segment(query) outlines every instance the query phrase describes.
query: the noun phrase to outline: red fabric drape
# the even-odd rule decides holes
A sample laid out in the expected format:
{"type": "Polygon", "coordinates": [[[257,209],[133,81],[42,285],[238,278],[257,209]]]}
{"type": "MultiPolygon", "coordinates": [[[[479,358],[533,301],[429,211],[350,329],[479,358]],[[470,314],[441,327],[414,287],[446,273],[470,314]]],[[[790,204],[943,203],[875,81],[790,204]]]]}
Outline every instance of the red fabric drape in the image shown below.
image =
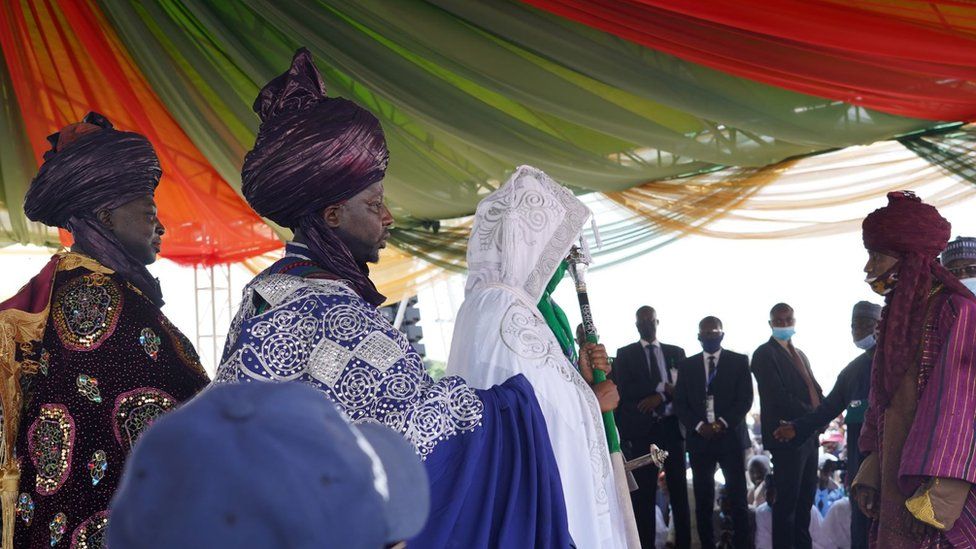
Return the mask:
{"type": "Polygon", "coordinates": [[[908,0],[878,0],[862,3],[816,0],[522,0],[528,4],[615,35],[644,46],[741,77],[808,94],[846,102],[902,116],[949,121],[976,121],[976,4],[950,0],[927,2],[908,0]]]}
{"type": "Polygon", "coordinates": [[[160,159],[164,174],[156,195],[160,218],[167,228],[161,255],[183,264],[209,265],[237,261],[257,256],[281,247],[281,241],[218,174],[169,114],[98,9],[86,0],[58,3],[42,0],[35,2],[0,2],[0,45],[12,78],[17,101],[38,163],[49,146],[45,137],[66,125],[78,121],[91,109],[104,114],[120,129],[140,132],[152,142],[160,159]]]}

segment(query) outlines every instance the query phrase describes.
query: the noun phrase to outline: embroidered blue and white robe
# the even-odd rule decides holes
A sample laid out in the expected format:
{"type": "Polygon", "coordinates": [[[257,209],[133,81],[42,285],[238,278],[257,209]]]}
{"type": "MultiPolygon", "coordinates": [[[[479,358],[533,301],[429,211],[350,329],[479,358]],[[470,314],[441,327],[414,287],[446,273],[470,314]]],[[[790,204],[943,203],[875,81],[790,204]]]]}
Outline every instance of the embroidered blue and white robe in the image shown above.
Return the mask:
{"type": "Polygon", "coordinates": [[[380,311],[357,295],[350,286],[318,268],[297,244],[289,244],[287,256],[256,277],[245,289],[241,308],[233,322],[215,382],[303,382],[319,389],[355,422],[379,422],[403,434],[424,461],[431,485],[431,513],[425,529],[408,544],[412,547],[571,547],[562,489],[545,422],[531,385],[520,375],[488,390],[473,390],[459,376],[434,380],[427,374],[420,356],[380,311]]]}

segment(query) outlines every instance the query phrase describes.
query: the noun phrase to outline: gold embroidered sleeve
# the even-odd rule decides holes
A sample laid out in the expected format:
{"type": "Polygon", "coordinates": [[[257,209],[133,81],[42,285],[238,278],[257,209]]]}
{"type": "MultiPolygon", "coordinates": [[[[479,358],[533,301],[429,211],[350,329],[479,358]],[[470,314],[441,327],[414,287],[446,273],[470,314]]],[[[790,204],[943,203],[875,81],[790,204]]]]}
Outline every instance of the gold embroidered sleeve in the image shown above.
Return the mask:
{"type": "Polygon", "coordinates": [[[950,530],[961,514],[972,485],[967,481],[959,479],[934,477],[930,479],[916,490],[915,494],[904,503],[915,518],[924,523],[944,531],[950,530]]]}

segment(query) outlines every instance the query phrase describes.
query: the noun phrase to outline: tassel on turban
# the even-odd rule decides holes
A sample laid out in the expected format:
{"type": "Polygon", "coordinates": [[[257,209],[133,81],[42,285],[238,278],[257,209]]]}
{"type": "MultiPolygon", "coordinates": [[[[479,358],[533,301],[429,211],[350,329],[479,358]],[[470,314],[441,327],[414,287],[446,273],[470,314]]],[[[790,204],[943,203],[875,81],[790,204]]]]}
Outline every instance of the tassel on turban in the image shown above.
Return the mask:
{"type": "Polygon", "coordinates": [[[158,159],[150,142],[140,134],[119,131],[101,114],[90,111],[80,123],[72,124],[47,138],[53,148],[44,155],[44,161],[25,195],[24,210],[29,219],[70,231],[76,243],[101,263],[122,275],[158,305],[163,304],[160,286],[144,265],[123,247],[113,233],[95,218],[98,211],[116,208],[140,197],[153,195],[162,175],[158,159]]]}
{"type": "Polygon", "coordinates": [[[248,202],[257,213],[285,227],[301,230],[316,261],[332,274],[349,281],[362,297],[376,306],[385,300],[369,279],[366,264],[358,265],[348,249],[323,219],[322,210],[350,198],[384,178],[388,160],[388,152],[380,122],[370,113],[349,100],[327,97],[324,84],[307,48],[296,52],[289,70],[271,81],[262,89],[253,106],[262,121],[254,148],[246,155],[242,172],[243,193],[248,202]]]}

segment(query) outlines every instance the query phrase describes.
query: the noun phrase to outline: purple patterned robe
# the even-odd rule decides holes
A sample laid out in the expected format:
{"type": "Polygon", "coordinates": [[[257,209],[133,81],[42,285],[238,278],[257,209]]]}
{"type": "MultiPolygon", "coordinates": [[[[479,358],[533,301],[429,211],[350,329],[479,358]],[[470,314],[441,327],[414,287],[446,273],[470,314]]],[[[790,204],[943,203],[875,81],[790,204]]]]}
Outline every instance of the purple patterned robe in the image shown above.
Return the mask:
{"type": "MultiPolygon", "coordinates": [[[[919,365],[907,373],[915,378],[904,382],[914,386],[914,403],[901,403],[902,412],[912,418],[903,444],[885,444],[886,431],[904,431],[901,426],[885,425],[894,421],[893,410],[878,411],[872,402],[861,436],[861,449],[879,453],[882,469],[897,470],[896,493],[881,491],[882,524],[876,524],[872,537],[874,546],[955,547],[976,547],[976,487],[970,489],[962,514],[950,530],[942,532],[930,528],[924,536],[913,539],[905,534],[904,524],[885,524],[885,510],[895,511],[886,516],[898,516],[904,521],[914,520],[904,509],[904,502],[930,477],[960,479],[976,485],[976,299],[939,290],[931,299],[922,342],[919,365]],[[898,462],[885,465],[890,459],[898,462]]],[[[891,406],[899,406],[896,397],[891,406]]]]}

